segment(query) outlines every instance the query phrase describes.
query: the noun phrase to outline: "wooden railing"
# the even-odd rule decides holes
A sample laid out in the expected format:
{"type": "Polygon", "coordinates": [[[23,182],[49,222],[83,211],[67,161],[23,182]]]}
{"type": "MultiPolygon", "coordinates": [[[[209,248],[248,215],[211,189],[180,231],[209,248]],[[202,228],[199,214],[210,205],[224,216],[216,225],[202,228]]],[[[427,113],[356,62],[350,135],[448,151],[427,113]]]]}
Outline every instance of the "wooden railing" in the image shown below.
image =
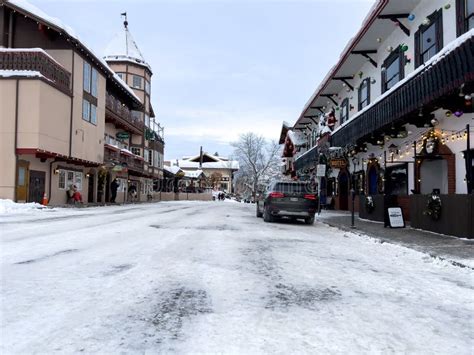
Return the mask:
{"type": "Polygon", "coordinates": [[[110,147],[105,146],[104,155],[104,163],[110,163],[121,164],[126,165],[126,167],[133,170],[142,172],[144,168],[144,161],[135,157],[123,154],[118,150],[108,148],[110,147]]]}
{"type": "Polygon", "coordinates": [[[70,93],[71,74],[65,69],[42,51],[27,50],[27,51],[19,49],[4,51],[0,50],[0,70],[34,71],[38,71],[55,86],[61,90],[70,93]]]}
{"type": "Polygon", "coordinates": [[[131,110],[127,106],[122,104],[119,100],[109,93],[107,91],[106,96],[106,108],[116,115],[120,119],[132,125],[137,128],[143,133],[144,125],[143,119],[138,119],[134,117],[131,110]]]}

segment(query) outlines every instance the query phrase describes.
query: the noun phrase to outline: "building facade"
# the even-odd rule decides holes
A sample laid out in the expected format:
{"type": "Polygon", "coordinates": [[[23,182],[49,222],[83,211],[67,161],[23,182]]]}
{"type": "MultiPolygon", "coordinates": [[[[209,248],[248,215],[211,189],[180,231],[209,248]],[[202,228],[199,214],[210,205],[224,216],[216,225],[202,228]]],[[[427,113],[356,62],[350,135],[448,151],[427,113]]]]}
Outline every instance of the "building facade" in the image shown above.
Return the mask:
{"type": "Polygon", "coordinates": [[[362,27],[346,47],[339,60],[310,98],[291,130],[306,136],[305,148],[293,157],[296,177],[303,178],[314,176],[316,164],[327,164],[326,176],[321,179],[322,194],[332,198],[335,209],[348,210],[352,203],[352,190],[355,195],[355,208],[363,218],[385,221],[389,206],[400,206],[412,226],[458,236],[474,237],[473,165],[472,161],[474,79],[474,0],[443,1],[437,0],[379,0],[371,10],[362,27]],[[433,213],[441,207],[442,213],[433,213]]]}
{"type": "MultiPolygon", "coordinates": [[[[145,112],[146,101],[134,92],[111,68],[104,60],[96,55],[76,37],[71,29],[24,1],[8,1],[0,0],[0,90],[1,94],[0,115],[0,151],[2,171],[0,175],[0,198],[7,198],[19,202],[42,202],[46,199],[52,204],[62,204],[67,202],[67,190],[74,184],[81,193],[84,202],[106,202],[109,194],[110,172],[120,164],[123,180],[123,188],[127,189],[130,182],[129,171],[136,172],[143,180],[143,186],[153,186],[152,179],[160,174],[148,170],[142,151],[133,153],[124,141],[112,141],[110,137],[116,138],[119,130],[123,138],[127,131],[130,138],[156,135],[147,132],[143,121],[131,114],[136,111],[145,112]],[[118,158],[111,159],[110,147],[119,149],[118,158]]],[[[143,188],[140,199],[145,199],[148,191],[143,188]]]]}
{"type": "Polygon", "coordinates": [[[208,187],[218,190],[233,193],[234,189],[233,184],[233,174],[239,170],[239,162],[231,160],[227,158],[209,154],[210,153],[204,153],[199,155],[190,157],[183,157],[183,159],[177,161],[176,166],[189,173],[195,171],[202,171],[208,182],[208,187]]]}

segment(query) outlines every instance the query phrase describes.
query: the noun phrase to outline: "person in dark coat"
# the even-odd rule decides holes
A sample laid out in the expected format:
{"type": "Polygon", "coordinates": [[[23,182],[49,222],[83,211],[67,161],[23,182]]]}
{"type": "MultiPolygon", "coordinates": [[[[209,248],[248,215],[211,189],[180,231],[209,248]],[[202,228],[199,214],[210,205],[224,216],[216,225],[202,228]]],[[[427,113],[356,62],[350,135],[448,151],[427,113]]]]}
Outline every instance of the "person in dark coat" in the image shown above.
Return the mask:
{"type": "Polygon", "coordinates": [[[117,191],[120,184],[117,179],[116,177],[112,182],[111,185],[111,198],[110,202],[113,203],[115,203],[116,198],[117,194],[117,191]]]}

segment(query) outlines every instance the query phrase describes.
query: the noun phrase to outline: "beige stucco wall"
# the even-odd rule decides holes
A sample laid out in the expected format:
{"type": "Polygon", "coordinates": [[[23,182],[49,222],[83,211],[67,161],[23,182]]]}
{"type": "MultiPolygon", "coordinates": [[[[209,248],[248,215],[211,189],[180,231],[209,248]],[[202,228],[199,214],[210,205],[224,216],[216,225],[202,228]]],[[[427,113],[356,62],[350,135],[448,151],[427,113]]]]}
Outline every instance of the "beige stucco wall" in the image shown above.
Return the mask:
{"type": "Polygon", "coordinates": [[[14,199],[15,191],[15,162],[14,141],[15,119],[15,114],[16,80],[11,80],[1,79],[0,82],[0,198],[10,199],[14,199]]]}
{"type": "Polygon", "coordinates": [[[105,130],[105,93],[106,79],[99,71],[98,88],[97,123],[97,126],[82,119],[83,87],[83,66],[84,60],[79,54],[75,53],[74,62],[74,89],[73,118],[72,141],[72,157],[100,163],[103,161],[103,151],[104,139],[103,135],[105,130]]]}

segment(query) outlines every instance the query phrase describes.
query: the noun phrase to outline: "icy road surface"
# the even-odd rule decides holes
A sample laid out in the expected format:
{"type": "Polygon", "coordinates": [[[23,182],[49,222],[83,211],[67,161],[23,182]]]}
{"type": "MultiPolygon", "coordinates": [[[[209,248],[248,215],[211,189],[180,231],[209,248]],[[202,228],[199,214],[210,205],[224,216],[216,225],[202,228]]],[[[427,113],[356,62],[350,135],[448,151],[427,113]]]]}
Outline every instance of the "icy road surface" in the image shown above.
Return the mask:
{"type": "Polygon", "coordinates": [[[198,353],[278,354],[301,353],[421,353],[470,354],[473,347],[473,269],[457,267],[411,250],[340,231],[317,222],[313,227],[299,223],[266,223],[254,216],[254,205],[220,202],[171,202],[165,203],[68,210],[47,210],[0,216],[1,264],[1,313],[0,354],[48,353],[198,353]]]}

